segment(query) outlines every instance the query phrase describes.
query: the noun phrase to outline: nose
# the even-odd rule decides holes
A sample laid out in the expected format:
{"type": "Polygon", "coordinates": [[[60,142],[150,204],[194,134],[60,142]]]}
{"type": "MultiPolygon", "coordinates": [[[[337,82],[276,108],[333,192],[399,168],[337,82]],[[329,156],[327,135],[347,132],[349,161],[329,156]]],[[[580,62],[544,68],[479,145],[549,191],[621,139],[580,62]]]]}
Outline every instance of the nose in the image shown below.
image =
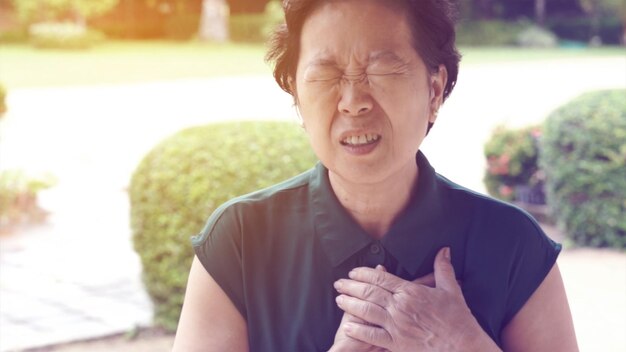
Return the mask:
{"type": "Polygon", "coordinates": [[[369,87],[367,79],[364,77],[357,77],[359,78],[352,79],[346,78],[342,80],[341,98],[338,104],[338,110],[342,113],[351,116],[358,116],[366,114],[372,110],[373,106],[373,99],[369,92],[369,87]]]}

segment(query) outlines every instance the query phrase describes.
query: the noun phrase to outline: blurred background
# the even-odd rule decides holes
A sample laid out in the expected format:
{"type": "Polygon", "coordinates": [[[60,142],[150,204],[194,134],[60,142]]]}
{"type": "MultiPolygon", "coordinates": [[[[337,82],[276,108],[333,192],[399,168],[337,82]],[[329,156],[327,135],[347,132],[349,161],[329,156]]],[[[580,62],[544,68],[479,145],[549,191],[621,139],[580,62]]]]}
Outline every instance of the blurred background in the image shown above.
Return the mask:
{"type": "MultiPolygon", "coordinates": [[[[198,232],[213,209],[227,199],[291,177],[316,162],[301,131],[291,97],[278,88],[264,59],[267,34],[283,19],[280,2],[263,0],[0,0],[0,351],[168,351],[171,347],[192,254],[189,237],[198,232]]],[[[442,109],[438,122],[422,148],[438,172],[467,187],[517,204],[534,215],[549,236],[565,245],[559,259],[582,351],[626,351],[626,63],[626,3],[622,0],[458,0],[460,19],[457,35],[463,58],[457,87],[442,109]]]]}

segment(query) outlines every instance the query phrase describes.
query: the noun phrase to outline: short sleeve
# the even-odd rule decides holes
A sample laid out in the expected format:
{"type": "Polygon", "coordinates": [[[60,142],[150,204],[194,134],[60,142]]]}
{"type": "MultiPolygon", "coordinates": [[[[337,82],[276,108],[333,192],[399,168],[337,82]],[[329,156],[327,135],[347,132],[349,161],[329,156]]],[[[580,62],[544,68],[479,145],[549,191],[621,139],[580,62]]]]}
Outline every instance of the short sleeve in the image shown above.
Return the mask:
{"type": "Polygon", "coordinates": [[[515,226],[516,230],[512,231],[512,242],[509,277],[507,291],[507,301],[505,313],[503,319],[504,327],[514,317],[540,285],[554,265],[561,249],[561,245],[551,240],[531,216],[518,209],[515,226]]]}
{"type": "Polygon", "coordinates": [[[245,319],[247,317],[243,286],[242,252],[241,227],[237,220],[236,213],[233,205],[224,205],[216,210],[208,220],[202,232],[190,238],[196,255],[206,270],[228,296],[245,319]]]}

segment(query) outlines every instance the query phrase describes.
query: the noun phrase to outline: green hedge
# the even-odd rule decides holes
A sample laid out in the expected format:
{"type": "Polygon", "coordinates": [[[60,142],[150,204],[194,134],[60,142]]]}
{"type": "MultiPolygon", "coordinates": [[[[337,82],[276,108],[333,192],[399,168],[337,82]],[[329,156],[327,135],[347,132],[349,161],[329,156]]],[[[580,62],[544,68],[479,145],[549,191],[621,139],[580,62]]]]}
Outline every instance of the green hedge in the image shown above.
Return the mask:
{"type": "Polygon", "coordinates": [[[32,25],[29,31],[29,40],[35,47],[45,49],[62,49],[73,50],[88,49],[101,42],[105,39],[104,33],[69,22],[49,22],[32,25]]]}
{"type": "Polygon", "coordinates": [[[280,1],[272,0],[267,3],[263,13],[253,14],[243,14],[231,15],[229,19],[229,29],[230,39],[236,42],[243,42],[262,43],[266,41],[275,27],[284,21],[284,14],[282,9],[282,5],[280,1]]]}
{"type": "Polygon", "coordinates": [[[0,118],[1,118],[3,114],[7,111],[6,98],[7,93],[5,88],[1,83],[0,86],[0,118]]]}
{"type": "Polygon", "coordinates": [[[626,248],[626,90],[614,90],[587,93],[560,108],[550,115],[545,124],[541,150],[540,164],[546,173],[547,181],[546,187],[548,202],[558,222],[576,244],[597,247],[626,248]]]}
{"type": "Polygon", "coordinates": [[[193,253],[189,237],[199,232],[210,214],[221,204],[232,198],[282,181],[298,174],[313,166],[316,161],[303,130],[293,123],[281,122],[240,122],[215,124],[187,129],[167,139],[154,148],[141,162],[132,177],[129,191],[131,204],[131,221],[134,247],[141,258],[143,266],[143,280],[155,307],[155,324],[174,331],[178,321],[193,253]]]}
{"type": "Polygon", "coordinates": [[[469,21],[461,22],[457,27],[457,44],[463,46],[497,46],[516,45],[519,34],[525,29],[529,27],[529,24],[524,22],[510,22],[494,20],[485,21],[469,21]]]}
{"type": "Polygon", "coordinates": [[[566,40],[584,43],[588,43],[591,38],[595,35],[599,36],[604,44],[616,45],[621,43],[623,32],[623,25],[617,16],[613,17],[605,17],[595,25],[593,19],[588,17],[575,18],[559,17],[549,17],[546,22],[546,26],[560,38],[566,40]],[[598,27],[594,30],[594,25],[598,27]]]}

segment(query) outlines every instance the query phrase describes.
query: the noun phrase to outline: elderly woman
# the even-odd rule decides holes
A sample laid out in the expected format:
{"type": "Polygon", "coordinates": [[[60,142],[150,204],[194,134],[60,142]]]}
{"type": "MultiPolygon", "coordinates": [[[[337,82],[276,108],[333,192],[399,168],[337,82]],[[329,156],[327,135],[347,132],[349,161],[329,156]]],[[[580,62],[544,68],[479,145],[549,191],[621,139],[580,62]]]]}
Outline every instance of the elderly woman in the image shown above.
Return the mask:
{"type": "Polygon", "coordinates": [[[276,31],[269,57],[276,62],[275,77],[282,88],[293,95],[312,147],[320,162],[314,169],[276,186],[232,200],[216,210],[201,233],[193,239],[196,256],[192,264],[185,301],[174,346],[175,351],[485,351],[577,351],[577,346],[566,296],[556,262],[560,247],[547,238],[533,219],[519,209],[467,190],[436,174],[419,148],[456,81],[459,60],[449,2],[439,0],[291,0],[285,2],[286,25],[276,31]]]}

